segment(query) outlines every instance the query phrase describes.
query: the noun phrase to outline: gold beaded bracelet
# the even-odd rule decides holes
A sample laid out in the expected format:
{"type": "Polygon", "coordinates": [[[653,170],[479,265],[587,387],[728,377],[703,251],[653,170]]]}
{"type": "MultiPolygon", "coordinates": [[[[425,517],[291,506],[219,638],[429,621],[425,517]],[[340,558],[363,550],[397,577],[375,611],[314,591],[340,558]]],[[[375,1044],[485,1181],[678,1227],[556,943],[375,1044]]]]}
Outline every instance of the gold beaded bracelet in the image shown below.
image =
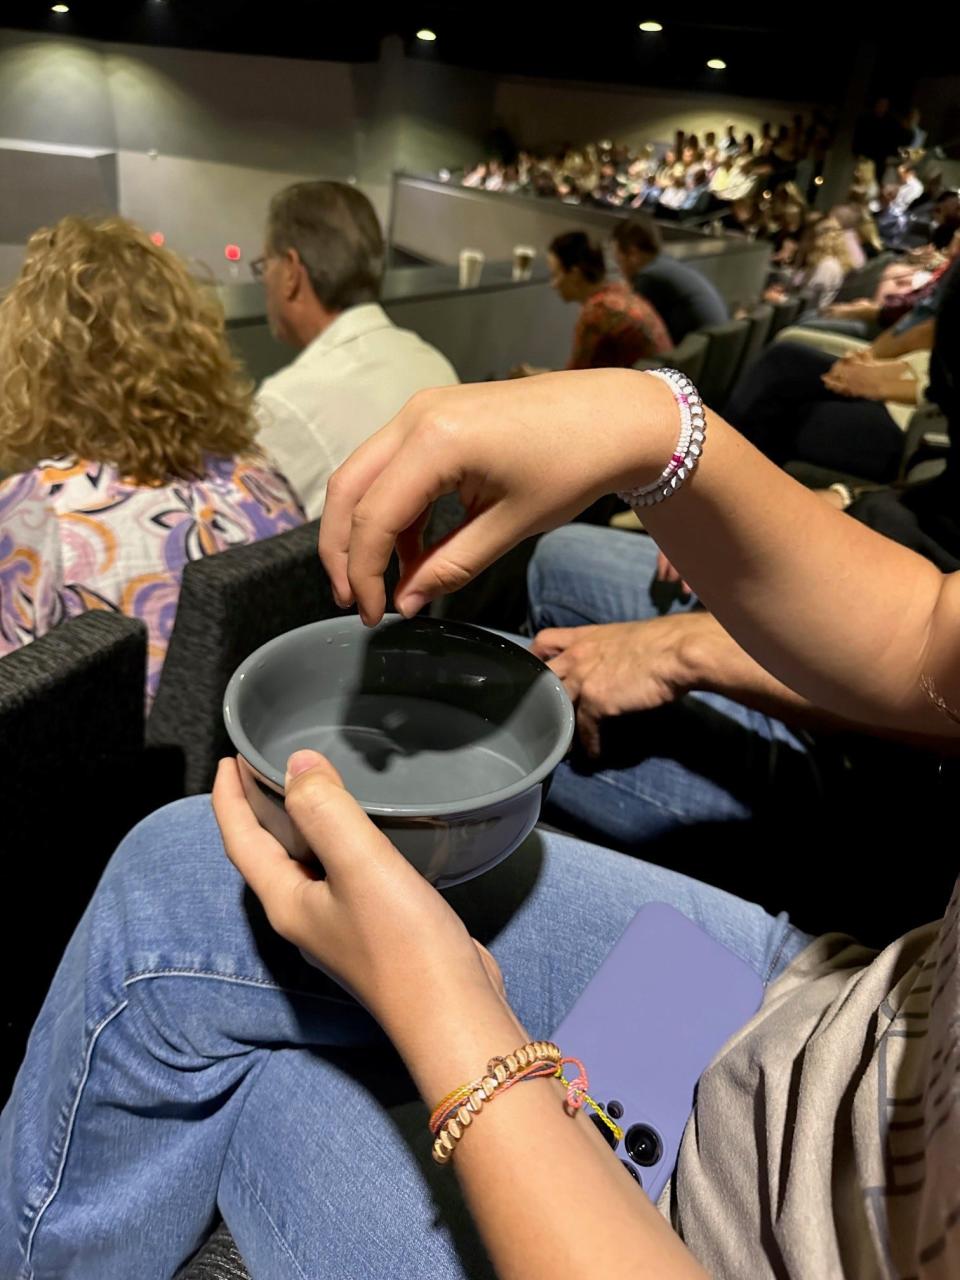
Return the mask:
{"type": "Polygon", "coordinates": [[[485,1103],[523,1079],[559,1075],[563,1056],[558,1046],[552,1042],[532,1041],[504,1057],[495,1057],[489,1061],[484,1075],[446,1095],[433,1110],[428,1124],[435,1139],[432,1149],[433,1160],[442,1165],[449,1161],[457,1144],[485,1103]]]}

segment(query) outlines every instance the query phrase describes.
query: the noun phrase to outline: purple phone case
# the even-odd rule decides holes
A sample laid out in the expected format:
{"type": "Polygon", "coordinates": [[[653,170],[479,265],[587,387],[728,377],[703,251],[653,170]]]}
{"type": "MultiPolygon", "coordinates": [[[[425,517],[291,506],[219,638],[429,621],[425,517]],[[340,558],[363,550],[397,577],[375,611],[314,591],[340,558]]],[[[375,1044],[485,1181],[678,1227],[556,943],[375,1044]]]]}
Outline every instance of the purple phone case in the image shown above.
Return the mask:
{"type": "MultiPolygon", "coordinates": [[[[609,1110],[611,1102],[622,1105],[622,1115],[614,1117],[626,1135],[614,1150],[655,1202],[674,1171],[683,1131],[692,1110],[697,1080],[724,1043],[751,1018],[761,1004],[764,988],[761,980],[747,964],[670,906],[653,902],[640,909],[552,1037],[565,1054],[584,1061],[592,1098],[609,1110]],[[632,1126],[652,1128],[659,1144],[637,1128],[630,1142],[632,1126]]],[[[601,1125],[611,1144],[613,1135],[601,1125]]]]}

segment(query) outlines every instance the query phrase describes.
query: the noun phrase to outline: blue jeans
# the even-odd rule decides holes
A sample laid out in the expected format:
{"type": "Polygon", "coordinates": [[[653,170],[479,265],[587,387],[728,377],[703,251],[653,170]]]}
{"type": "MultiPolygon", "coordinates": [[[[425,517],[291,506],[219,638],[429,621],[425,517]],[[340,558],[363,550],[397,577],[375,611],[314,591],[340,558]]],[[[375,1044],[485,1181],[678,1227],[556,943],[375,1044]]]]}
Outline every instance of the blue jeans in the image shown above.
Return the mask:
{"type": "MultiPolygon", "coordinates": [[[[261,911],[224,855],[207,797],[193,797],[162,809],[139,825],[118,848],[65,954],[30,1040],[24,1064],[0,1121],[0,1276],[13,1280],[168,1280],[206,1237],[219,1209],[225,1217],[256,1280],[427,1280],[492,1275],[453,1178],[430,1161],[426,1114],[390,1048],[366,1015],[270,930],[261,911]]],[[[532,1035],[545,1036],[557,1025],[639,906],[652,899],[672,903],[770,980],[809,940],[783,918],[677,874],[567,839],[538,833],[496,870],[448,895],[476,937],[488,943],[501,964],[512,1003],[532,1035]]]]}
{"type": "MultiPolygon", "coordinates": [[[[806,803],[820,792],[817,768],[806,741],[781,722],[720,695],[694,692],[670,706],[605,722],[599,763],[576,751],[554,774],[544,818],[564,829],[626,851],[652,854],[651,841],[676,836],[680,828],[745,820],[790,803],[806,803]]],[[[534,629],[645,620],[657,616],[648,589],[656,568],[657,547],[649,537],[630,532],[571,524],[541,538],[527,572],[531,622],[534,629]]]]}

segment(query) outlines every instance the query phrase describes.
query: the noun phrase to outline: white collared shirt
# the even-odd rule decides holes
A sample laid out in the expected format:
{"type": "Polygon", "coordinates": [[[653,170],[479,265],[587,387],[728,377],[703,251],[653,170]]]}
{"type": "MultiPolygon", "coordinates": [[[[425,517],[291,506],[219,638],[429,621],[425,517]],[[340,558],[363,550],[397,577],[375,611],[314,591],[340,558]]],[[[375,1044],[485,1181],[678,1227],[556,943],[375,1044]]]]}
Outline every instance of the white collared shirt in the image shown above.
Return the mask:
{"type": "Polygon", "coordinates": [[[263,381],[257,395],[257,416],[260,423],[259,442],[286,477],[311,520],[322,513],[329,476],[362,442],[387,423],[417,390],[458,383],[458,377],[446,358],[411,331],[397,328],[378,304],[363,304],[344,311],[286,367],[263,381]]]}

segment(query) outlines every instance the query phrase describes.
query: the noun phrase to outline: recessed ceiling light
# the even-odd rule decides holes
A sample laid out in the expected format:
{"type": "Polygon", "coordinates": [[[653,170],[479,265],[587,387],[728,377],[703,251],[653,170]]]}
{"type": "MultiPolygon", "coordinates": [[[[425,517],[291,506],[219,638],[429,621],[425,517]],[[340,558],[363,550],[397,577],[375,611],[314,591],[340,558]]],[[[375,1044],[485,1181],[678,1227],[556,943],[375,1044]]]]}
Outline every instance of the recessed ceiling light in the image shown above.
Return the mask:
{"type": "Polygon", "coordinates": [[[709,69],[716,70],[723,70],[727,68],[726,62],[721,59],[715,58],[707,61],[706,65],[709,69]]]}
{"type": "Polygon", "coordinates": [[[59,3],[51,6],[51,11],[58,14],[64,14],[69,12],[69,7],[67,4],[59,3]]]}
{"type": "Polygon", "coordinates": [[[436,35],[434,31],[428,28],[421,28],[416,34],[419,40],[427,42],[432,42],[436,40],[436,35]]]}
{"type": "Polygon", "coordinates": [[[814,179],[814,185],[820,186],[824,184],[824,179],[822,175],[817,175],[814,179]]]}
{"type": "Polygon", "coordinates": [[[639,23],[639,29],[644,32],[651,33],[661,32],[663,28],[661,23],[654,21],[647,21],[639,23]]]}

